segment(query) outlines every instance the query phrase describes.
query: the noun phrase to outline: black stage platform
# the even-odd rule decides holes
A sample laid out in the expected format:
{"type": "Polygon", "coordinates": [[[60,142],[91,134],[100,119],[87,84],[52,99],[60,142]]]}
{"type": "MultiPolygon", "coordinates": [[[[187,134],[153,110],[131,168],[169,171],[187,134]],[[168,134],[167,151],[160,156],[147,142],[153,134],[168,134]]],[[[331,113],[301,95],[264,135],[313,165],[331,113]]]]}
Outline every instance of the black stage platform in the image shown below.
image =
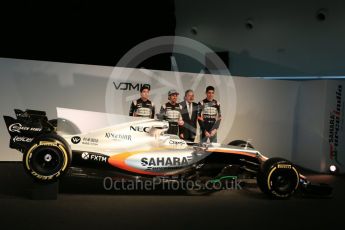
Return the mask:
{"type": "Polygon", "coordinates": [[[59,187],[60,192],[57,200],[32,200],[29,191],[32,186],[31,178],[27,177],[20,162],[1,162],[0,167],[0,223],[1,229],[69,229],[73,228],[92,229],[188,229],[287,229],[316,228],[330,229],[343,226],[345,200],[345,176],[317,175],[308,175],[312,181],[319,181],[332,184],[335,192],[331,198],[310,198],[294,197],[289,200],[269,200],[256,188],[250,188],[242,190],[221,191],[207,196],[188,196],[183,193],[174,194],[161,192],[139,192],[129,194],[125,192],[106,192],[102,189],[102,181],[86,183],[85,179],[66,178],[60,182],[59,187]]]}

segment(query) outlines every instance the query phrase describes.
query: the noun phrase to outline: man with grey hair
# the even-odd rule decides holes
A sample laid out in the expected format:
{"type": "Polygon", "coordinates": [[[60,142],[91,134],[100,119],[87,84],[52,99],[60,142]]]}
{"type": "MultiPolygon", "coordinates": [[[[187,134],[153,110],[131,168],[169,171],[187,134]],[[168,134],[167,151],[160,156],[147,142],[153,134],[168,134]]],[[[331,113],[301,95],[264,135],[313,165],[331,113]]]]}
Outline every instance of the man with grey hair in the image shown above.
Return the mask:
{"type": "Polygon", "coordinates": [[[185,94],[184,101],[179,104],[182,106],[182,118],[184,122],[183,129],[183,136],[180,137],[184,139],[191,142],[194,142],[196,136],[197,120],[198,104],[194,102],[194,94],[193,90],[189,89],[185,92],[185,94]]]}

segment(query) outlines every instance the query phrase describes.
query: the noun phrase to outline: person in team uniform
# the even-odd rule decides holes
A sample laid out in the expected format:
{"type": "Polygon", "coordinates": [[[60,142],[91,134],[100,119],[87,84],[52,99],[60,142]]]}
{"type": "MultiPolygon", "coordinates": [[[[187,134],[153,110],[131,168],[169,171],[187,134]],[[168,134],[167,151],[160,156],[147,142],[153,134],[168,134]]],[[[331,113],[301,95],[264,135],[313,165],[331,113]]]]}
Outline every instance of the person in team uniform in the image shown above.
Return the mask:
{"type": "Polygon", "coordinates": [[[155,113],[155,107],[153,103],[149,99],[150,87],[147,85],[143,85],[140,90],[140,98],[136,100],[132,101],[130,108],[129,115],[132,116],[139,117],[152,118],[153,120],[155,113]]]}
{"type": "Polygon", "coordinates": [[[217,142],[217,131],[219,127],[221,119],[221,113],[220,104],[216,99],[215,101],[214,96],[215,90],[213,86],[208,86],[206,89],[206,98],[198,103],[198,120],[200,128],[201,138],[201,142],[207,142],[208,140],[211,142],[217,142]]]}
{"type": "Polygon", "coordinates": [[[160,110],[160,115],[166,120],[169,122],[169,128],[167,131],[168,134],[172,134],[177,135],[183,138],[183,127],[182,127],[184,123],[181,115],[182,107],[177,101],[179,93],[175,90],[173,89],[168,92],[168,99],[169,101],[163,105],[162,106],[160,110]]]}

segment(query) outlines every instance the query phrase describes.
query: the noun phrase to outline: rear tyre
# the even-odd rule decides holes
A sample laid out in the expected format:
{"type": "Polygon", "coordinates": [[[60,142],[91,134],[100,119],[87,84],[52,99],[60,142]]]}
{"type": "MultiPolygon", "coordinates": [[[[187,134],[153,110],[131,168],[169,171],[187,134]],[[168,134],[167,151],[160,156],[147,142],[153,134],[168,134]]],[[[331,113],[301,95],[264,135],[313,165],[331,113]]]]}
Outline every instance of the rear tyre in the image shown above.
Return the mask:
{"type": "Polygon", "coordinates": [[[70,165],[71,161],[71,150],[67,142],[61,137],[55,134],[45,134],[38,137],[34,140],[32,144],[24,153],[23,158],[23,162],[24,168],[29,175],[33,177],[36,181],[45,182],[54,182],[59,178],[66,172],[70,165]]]}
{"type": "Polygon", "coordinates": [[[285,199],[289,198],[299,187],[299,173],[295,166],[290,162],[282,158],[271,158],[263,162],[257,175],[257,183],[261,191],[272,198],[285,199]]]}

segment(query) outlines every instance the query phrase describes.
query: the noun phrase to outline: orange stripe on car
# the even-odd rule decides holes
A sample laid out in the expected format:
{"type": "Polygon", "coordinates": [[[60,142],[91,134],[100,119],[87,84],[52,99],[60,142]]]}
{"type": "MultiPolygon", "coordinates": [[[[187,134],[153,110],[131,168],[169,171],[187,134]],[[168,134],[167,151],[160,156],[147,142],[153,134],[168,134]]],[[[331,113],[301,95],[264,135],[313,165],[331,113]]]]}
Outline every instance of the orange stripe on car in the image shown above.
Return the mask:
{"type": "Polygon", "coordinates": [[[217,149],[211,149],[206,151],[211,152],[227,153],[242,155],[248,156],[250,157],[254,157],[255,159],[256,155],[251,153],[240,151],[233,150],[217,149]]]}
{"type": "Polygon", "coordinates": [[[113,166],[121,169],[135,173],[150,175],[164,175],[164,173],[152,172],[138,169],[127,165],[125,161],[125,160],[131,156],[141,153],[145,153],[145,152],[161,150],[167,148],[155,148],[157,149],[144,150],[129,152],[125,152],[117,154],[112,156],[108,159],[108,163],[113,166]]]}

